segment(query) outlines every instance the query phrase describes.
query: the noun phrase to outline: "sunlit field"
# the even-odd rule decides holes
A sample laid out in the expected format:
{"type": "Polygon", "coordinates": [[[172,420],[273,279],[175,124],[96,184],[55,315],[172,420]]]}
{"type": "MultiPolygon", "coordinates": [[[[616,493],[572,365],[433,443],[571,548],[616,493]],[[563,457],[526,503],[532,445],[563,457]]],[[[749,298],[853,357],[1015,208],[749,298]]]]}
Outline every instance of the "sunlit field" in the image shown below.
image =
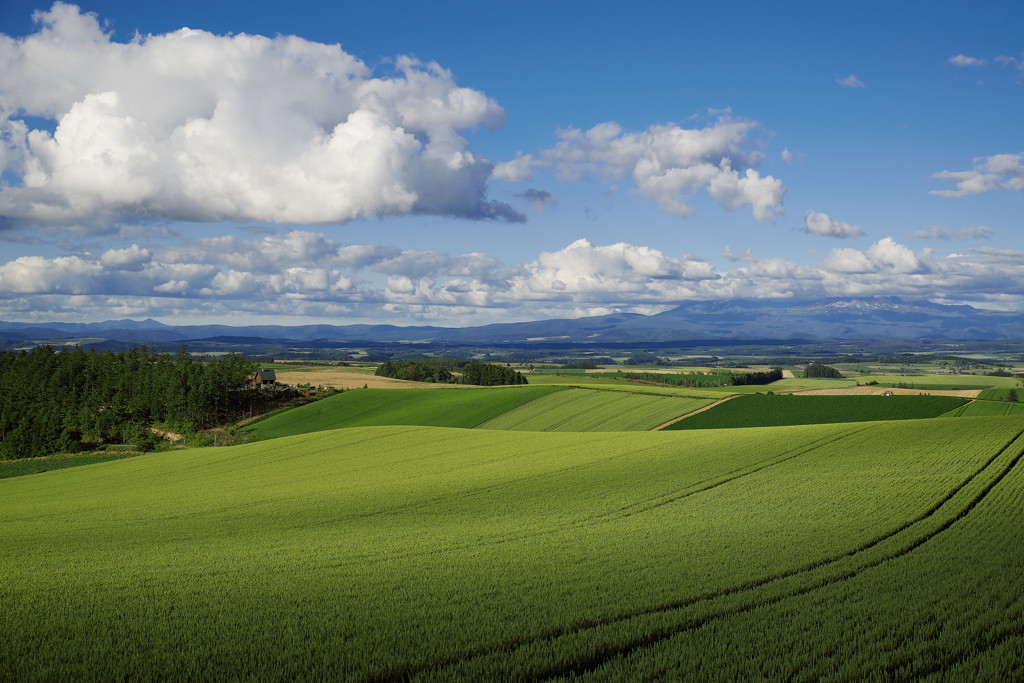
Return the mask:
{"type": "Polygon", "coordinates": [[[6,521],[0,527],[0,601],[0,678],[254,678],[273,670],[278,677],[425,680],[582,677],[590,681],[661,677],[727,680],[760,676],[859,679],[872,675],[982,677],[1018,667],[1024,620],[1016,570],[1024,552],[1021,420],[981,417],[969,420],[928,420],[664,433],[539,433],[411,427],[362,427],[289,437],[234,447],[157,454],[0,481],[6,521]]]}

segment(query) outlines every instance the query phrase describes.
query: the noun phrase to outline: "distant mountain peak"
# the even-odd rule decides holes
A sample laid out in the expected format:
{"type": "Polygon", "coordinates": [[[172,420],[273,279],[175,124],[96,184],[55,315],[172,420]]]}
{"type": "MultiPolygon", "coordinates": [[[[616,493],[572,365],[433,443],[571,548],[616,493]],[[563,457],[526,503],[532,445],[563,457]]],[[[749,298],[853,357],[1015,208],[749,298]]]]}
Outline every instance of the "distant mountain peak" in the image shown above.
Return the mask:
{"type": "Polygon", "coordinates": [[[300,326],[254,325],[235,327],[225,325],[169,326],[152,319],[108,321],[104,323],[56,323],[48,325],[0,322],[0,330],[29,330],[27,338],[43,339],[70,336],[106,337],[124,341],[160,341],[201,340],[219,337],[246,337],[252,341],[291,340],[336,343],[340,340],[449,342],[454,343],[518,343],[542,339],[599,343],[758,339],[762,340],[807,339],[950,339],[954,340],[1024,338],[1024,314],[983,310],[966,305],[937,304],[924,300],[906,300],[896,295],[807,299],[732,299],[689,301],[653,316],[624,313],[574,319],[555,319],[460,328],[428,327],[405,327],[390,325],[304,325],[300,326]]]}
{"type": "Polygon", "coordinates": [[[151,329],[164,328],[168,326],[152,318],[147,318],[140,321],[129,319],[109,320],[97,323],[91,323],[92,326],[100,328],[137,329],[151,329]]]}

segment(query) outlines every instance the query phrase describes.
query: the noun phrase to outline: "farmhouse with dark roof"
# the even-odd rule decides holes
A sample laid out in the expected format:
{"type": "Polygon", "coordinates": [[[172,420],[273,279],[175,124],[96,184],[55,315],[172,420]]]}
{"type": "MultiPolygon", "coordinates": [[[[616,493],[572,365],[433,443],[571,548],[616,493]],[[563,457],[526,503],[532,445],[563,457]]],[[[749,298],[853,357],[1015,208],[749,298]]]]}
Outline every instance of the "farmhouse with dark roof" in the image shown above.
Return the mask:
{"type": "Polygon", "coordinates": [[[276,382],[276,372],[272,369],[265,369],[261,368],[256,372],[255,383],[259,386],[266,386],[268,385],[273,386],[276,382]]]}

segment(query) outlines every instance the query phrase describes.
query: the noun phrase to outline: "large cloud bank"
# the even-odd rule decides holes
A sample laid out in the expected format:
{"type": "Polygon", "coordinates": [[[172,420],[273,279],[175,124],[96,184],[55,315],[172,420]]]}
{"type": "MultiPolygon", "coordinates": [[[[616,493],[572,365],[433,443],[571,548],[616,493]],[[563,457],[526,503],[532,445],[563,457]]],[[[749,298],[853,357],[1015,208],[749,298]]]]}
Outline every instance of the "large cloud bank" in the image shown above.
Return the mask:
{"type": "Polygon", "coordinates": [[[506,264],[483,253],[451,254],[441,251],[404,250],[393,246],[340,243],[321,233],[299,230],[253,238],[230,236],[197,239],[177,246],[135,245],[53,258],[27,256],[0,263],[0,319],[107,318],[145,315],[205,318],[280,315],[339,321],[427,322],[452,325],[598,314],[616,311],[656,312],[684,300],[777,297],[805,298],[836,295],[898,294],[914,299],[970,302],[993,308],[1024,308],[1024,252],[981,248],[940,256],[929,249],[915,251],[887,236],[864,249],[834,248],[810,266],[726,248],[727,269],[718,269],[711,261],[693,256],[676,257],[647,246],[624,243],[596,245],[583,238],[524,263],[506,264]]]}
{"type": "Polygon", "coordinates": [[[398,57],[393,76],[381,78],[338,45],[325,45],[290,36],[218,35],[187,28],[163,35],[137,36],[126,44],[103,32],[95,16],[60,2],[34,15],[39,30],[21,40],[0,35],[0,165],[8,181],[0,190],[0,216],[32,223],[123,220],[127,216],[152,216],[195,221],[256,220],[290,224],[326,224],[374,215],[425,214],[484,219],[523,220],[510,206],[486,199],[492,164],[472,154],[461,132],[479,126],[500,127],[505,115],[499,104],[478,91],[457,86],[451,74],[437,65],[398,57]],[[55,122],[54,132],[31,124],[35,116],[55,122]]]}

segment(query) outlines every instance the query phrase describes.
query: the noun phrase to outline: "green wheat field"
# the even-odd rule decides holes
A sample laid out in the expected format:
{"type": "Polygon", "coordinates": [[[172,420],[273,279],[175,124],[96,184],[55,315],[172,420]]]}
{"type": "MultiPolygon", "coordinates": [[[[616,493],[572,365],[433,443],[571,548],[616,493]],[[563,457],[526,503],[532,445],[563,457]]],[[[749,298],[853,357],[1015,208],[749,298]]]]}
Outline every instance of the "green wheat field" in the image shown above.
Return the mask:
{"type": "Polygon", "coordinates": [[[466,390],[354,390],[266,419],[251,428],[263,440],[236,446],[166,452],[35,473],[23,467],[0,481],[0,680],[264,679],[375,681],[526,680],[991,680],[1024,673],[1024,596],[1018,588],[1024,541],[1024,424],[1010,404],[939,397],[740,397],[712,406],[709,398],[545,386],[466,390]],[[698,429],[648,431],[682,415],[698,429]],[[830,424],[764,425],[815,420],[839,413],[847,420],[830,424]]]}

